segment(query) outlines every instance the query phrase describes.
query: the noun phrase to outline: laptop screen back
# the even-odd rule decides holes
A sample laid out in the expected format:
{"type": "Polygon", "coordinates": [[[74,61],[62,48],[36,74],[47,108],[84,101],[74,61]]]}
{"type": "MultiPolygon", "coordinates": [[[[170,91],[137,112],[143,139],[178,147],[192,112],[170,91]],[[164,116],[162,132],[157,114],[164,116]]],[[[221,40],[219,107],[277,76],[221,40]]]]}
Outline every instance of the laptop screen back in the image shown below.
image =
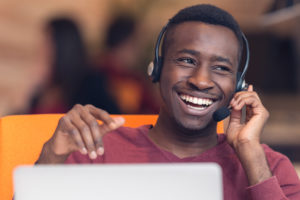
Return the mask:
{"type": "Polygon", "coordinates": [[[89,199],[110,200],[180,200],[184,199],[191,200],[197,200],[201,199],[210,200],[221,200],[223,196],[221,168],[218,165],[211,163],[195,164],[141,164],[97,165],[51,165],[29,166],[23,166],[16,169],[14,173],[14,178],[15,200],[85,200],[89,199]]]}

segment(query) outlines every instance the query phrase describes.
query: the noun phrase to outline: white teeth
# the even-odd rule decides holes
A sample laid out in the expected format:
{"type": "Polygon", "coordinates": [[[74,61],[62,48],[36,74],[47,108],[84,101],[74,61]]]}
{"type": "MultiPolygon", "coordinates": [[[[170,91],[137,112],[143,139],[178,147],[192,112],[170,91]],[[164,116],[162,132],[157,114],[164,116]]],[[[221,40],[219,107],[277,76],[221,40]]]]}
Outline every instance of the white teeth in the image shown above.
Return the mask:
{"type": "Polygon", "coordinates": [[[193,103],[196,104],[198,103],[198,99],[195,97],[193,97],[193,103]]]}
{"type": "Polygon", "coordinates": [[[202,105],[203,100],[202,99],[198,99],[197,103],[198,105],[202,105]]]}
{"type": "Polygon", "coordinates": [[[200,98],[194,97],[188,95],[182,94],[180,94],[180,98],[185,101],[188,102],[199,105],[204,105],[208,106],[212,104],[213,102],[213,100],[209,99],[200,98]]]}

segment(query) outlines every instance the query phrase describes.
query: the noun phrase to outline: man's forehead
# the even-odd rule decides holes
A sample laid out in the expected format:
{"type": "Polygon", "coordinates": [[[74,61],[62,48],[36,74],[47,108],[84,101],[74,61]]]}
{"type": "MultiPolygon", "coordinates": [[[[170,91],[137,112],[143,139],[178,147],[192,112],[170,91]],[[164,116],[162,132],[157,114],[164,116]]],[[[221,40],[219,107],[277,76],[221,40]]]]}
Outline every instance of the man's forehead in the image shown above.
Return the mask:
{"type": "Polygon", "coordinates": [[[177,50],[181,51],[189,46],[189,45],[196,49],[197,45],[204,47],[206,44],[206,47],[214,47],[214,49],[220,53],[220,55],[216,54],[215,56],[219,56],[228,57],[224,56],[229,52],[233,52],[237,56],[239,49],[239,44],[237,39],[234,33],[228,28],[223,26],[207,24],[200,22],[185,22],[175,26],[171,26],[166,35],[165,43],[167,43],[166,48],[172,46],[171,49],[173,50],[175,44],[177,50]]]}
{"type": "Polygon", "coordinates": [[[222,30],[228,32],[230,32],[236,39],[238,42],[238,39],[234,32],[234,31],[227,27],[222,25],[212,24],[207,23],[199,21],[188,21],[177,24],[171,24],[167,29],[166,36],[169,37],[174,36],[175,33],[185,31],[193,30],[194,31],[189,33],[200,34],[202,33],[202,29],[211,29],[211,30],[215,29],[222,30]],[[200,28],[195,28],[195,27],[199,27],[200,28]]]}

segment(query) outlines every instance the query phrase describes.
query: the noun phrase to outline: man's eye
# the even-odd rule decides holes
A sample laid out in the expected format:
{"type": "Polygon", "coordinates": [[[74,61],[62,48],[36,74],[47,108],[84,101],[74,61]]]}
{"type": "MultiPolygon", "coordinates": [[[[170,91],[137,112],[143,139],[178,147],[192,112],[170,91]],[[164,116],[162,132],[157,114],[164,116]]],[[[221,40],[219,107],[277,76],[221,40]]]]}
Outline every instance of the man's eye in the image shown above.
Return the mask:
{"type": "Polygon", "coordinates": [[[177,62],[189,64],[193,64],[194,65],[196,63],[194,59],[188,58],[179,58],[178,57],[177,62]]]}
{"type": "Polygon", "coordinates": [[[230,72],[231,71],[229,67],[223,66],[217,66],[216,65],[215,70],[222,71],[230,72]]]}

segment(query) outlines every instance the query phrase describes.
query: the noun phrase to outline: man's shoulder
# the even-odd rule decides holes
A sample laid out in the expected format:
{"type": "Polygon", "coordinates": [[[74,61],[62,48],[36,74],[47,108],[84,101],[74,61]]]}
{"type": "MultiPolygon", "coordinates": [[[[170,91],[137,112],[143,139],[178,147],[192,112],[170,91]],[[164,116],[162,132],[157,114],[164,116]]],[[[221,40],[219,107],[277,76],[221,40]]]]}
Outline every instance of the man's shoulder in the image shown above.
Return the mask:
{"type": "Polygon", "coordinates": [[[279,152],[273,149],[269,146],[266,144],[262,144],[262,146],[266,155],[267,156],[273,158],[287,158],[286,156],[279,152]]]}

